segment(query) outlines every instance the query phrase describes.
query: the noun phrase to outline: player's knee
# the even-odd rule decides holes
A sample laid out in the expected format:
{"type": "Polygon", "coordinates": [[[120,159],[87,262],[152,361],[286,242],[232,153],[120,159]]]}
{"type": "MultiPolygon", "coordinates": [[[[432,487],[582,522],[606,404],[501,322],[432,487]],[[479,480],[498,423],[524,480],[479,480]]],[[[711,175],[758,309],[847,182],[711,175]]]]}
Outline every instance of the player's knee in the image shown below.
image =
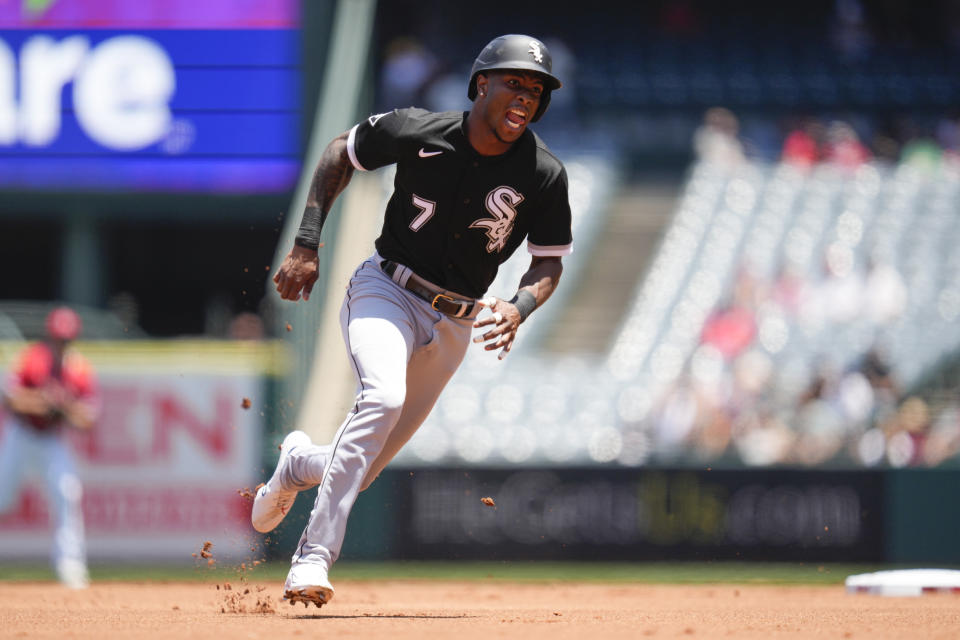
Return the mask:
{"type": "Polygon", "coordinates": [[[62,475],[59,479],[57,488],[60,496],[67,504],[79,504],[82,500],[83,490],[79,478],[73,474],[70,473],[62,475]]]}
{"type": "Polygon", "coordinates": [[[392,416],[398,419],[404,403],[406,390],[404,385],[390,385],[366,390],[364,394],[363,402],[376,410],[382,411],[387,417],[392,416]]]}

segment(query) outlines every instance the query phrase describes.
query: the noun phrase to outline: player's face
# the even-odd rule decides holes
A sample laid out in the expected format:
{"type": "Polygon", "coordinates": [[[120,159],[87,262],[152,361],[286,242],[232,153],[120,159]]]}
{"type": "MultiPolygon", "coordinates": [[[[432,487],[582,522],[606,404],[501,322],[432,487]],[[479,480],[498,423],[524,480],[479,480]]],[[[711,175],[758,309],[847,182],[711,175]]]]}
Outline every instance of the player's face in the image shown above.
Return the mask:
{"type": "Polygon", "coordinates": [[[511,144],[519,138],[538,109],[545,84],[537,74],[518,71],[506,71],[504,72],[492,72],[484,77],[478,77],[478,89],[481,95],[484,121],[498,141],[505,144],[511,144]]]}

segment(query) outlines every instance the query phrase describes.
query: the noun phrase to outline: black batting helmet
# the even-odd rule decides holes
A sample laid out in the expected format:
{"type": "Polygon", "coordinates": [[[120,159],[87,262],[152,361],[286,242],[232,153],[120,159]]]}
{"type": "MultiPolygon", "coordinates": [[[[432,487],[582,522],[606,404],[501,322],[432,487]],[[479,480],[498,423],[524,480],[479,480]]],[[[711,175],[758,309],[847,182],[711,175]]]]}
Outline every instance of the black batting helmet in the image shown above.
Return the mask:
{"type": "Polygon", "coordinates": [[[549,105],[552,90],[560,88],[563,84],[552,73],[552,58],[547,48],[540,40],[526,35],[512,34],[497,37],[484,47],[473,64],[467,97],[472,101],[476,98],[477,92],[476,78],[479,73],[491,70],[520,70],[537,72],[544,77],[544,91],[541,96],[538,109],[531,119],[532,123],[538,121],[549,105]]]}

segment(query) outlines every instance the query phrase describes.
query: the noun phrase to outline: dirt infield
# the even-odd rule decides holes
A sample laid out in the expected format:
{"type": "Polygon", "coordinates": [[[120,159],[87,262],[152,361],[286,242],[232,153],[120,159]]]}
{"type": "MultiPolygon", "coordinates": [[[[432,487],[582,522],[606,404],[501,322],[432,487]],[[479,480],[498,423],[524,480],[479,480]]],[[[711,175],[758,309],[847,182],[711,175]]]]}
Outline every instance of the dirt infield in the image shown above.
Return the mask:
{"type": "Polygon", "coordinates": [[[426,638],[524,638],[716,638],[957,638],[960,633],[960,595],[932,595],[907,599],[845,594],[842,587],[704,586],[521,584],[491,582],[353,581],[336,583],[337,599],[322,609],[288,606],[278,600],[279,584],[231,584],[228,591],[223,583],[99,583],[84,591],[71,591],[51,583],[0,583],[0,638],[150,639],[161,638],[260,638],[275,640],[296,637],[421,639],[426,638]]]}

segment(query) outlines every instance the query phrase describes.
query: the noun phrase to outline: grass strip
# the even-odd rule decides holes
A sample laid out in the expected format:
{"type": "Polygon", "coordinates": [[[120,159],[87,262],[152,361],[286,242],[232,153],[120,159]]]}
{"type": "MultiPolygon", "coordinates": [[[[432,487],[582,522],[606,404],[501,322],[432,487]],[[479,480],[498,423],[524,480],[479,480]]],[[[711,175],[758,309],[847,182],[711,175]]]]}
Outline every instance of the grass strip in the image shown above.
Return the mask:
{"type": "MultiPolygon", "coordinates": [[[[363,562],[346,560],[338,562],[331,574],[332,580],[418,580],[495,581],[525,583],[566,582],[674,584],[770,584],[823,585],[840,584],[848,575],[873,571],[908,567],[875,564],[704,562],[574,562],[502,561],[496,562],[450,561],[363,562]]],[[[252,582],[282,582],[290,566],[286,561],[272,561],[253,567],[225,564],[214,567],[181,565],[92,565],[90,571],[92,581],[143,582],[208,582],[233,581],[245,578],[252,582]]],[[[21,564],[0,567],[0,581],[51,581],[55,579],[53,572],[44,566],[21,564]]]]}

